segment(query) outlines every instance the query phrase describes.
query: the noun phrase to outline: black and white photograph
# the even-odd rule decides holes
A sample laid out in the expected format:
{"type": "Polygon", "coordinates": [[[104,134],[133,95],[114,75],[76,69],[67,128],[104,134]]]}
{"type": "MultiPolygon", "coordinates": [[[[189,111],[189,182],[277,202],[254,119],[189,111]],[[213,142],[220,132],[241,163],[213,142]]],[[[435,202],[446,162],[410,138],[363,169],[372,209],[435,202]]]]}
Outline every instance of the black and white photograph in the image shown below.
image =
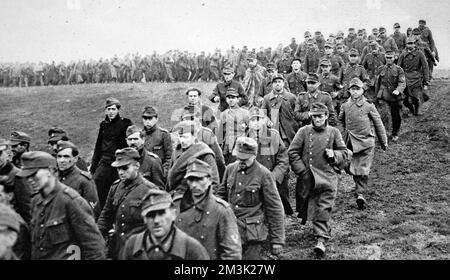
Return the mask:
{"type": "Polygon", "coordinates": [[[0,5],[0,177],[0,260],[196,260],[202,262],[174,262],[175,266],[159,266],[170,279],[215,278],[246,275],[268,280],[279,274],[284,261],[295,274],[295,260],[450,260],[450,54],[450,0],[320,0],[316,1],[294,0],[1,0],[0,5]]]}

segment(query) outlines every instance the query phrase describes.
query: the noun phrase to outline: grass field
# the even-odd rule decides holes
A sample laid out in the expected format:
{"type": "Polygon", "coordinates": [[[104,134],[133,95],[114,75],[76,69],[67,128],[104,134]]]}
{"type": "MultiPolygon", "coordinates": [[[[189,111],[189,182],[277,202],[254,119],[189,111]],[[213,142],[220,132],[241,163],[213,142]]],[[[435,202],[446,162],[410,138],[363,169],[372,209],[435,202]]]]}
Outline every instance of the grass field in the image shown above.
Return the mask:
{"type": "MultiPolygon", "coordinates": [[[[351,192],[352,180],[347,176],[342,176],[335,208],[333,212],[332,231],[333,236],[328,245],[327,259],[450,259],[450,214],[449,197],[450,175],[449,170],[450,156],[448,128],[450,121],[450,82],[445,80],[435,80],[429,90],[432,98],[424,107],[424,115],[420,117],[412,117],[404,120],[399,143],[390,145],[386,153],[376,149],[374,165],[370,178],[370,188],[368,196],[369,207],[364,211],[357,211],[351,192]]],[[[187,87],[193,86],[201,89],[205,96],[210,94],[215,84],[209,83],[196,83],[150,84],[122,84],[19,88],[0,88],[0,137],[8,138],[10,132],[17,129],[29,133],[32,137],[32,149],[46,149],[47,131],[52,126],[60,126],[67,130],[71,138],[81,149],[82,155],[86,156],[93,148],[97,136],[99,123],[104,117],[104,100],[112,95],[122,101],[123,107],[122,115],[141,125],[140,113],[145,105],[152,105],[158,107],[160,114],[160,122],[163,127],[171,128],[174,123],[170,121],[171,112],[175,109],[182,107],[186,100],[184,93],[187,87]]],[[[301,226],[296,223],[291,223],[286,226],[287,243],[280,259],[309,259],[313,257],[311,248],[314,244],[311,225],[301,226]]],[[[292,190],[294,180],[292,176],[290,185],[292,190]]]]}

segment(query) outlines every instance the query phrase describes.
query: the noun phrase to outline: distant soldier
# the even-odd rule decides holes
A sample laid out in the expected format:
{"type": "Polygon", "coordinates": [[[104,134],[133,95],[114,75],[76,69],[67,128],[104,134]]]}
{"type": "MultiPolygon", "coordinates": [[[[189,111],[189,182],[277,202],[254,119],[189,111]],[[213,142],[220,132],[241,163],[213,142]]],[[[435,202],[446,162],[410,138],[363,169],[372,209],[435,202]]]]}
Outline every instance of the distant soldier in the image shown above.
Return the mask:
{"type": "Polygon", "coordinates": [[[294,38],[291,38],[291,44],[290,42],[289,46],[291,50],[291,54],[290,52],[291,57],[294,57],[295,55],[296,49],[297,51],[298,44],[296,42],[296,38],[292,37],[294,38]]]}
{"type": "Polygon", "coordinates": [[[78,192],[90,205],[93,211],[95,219],[99,217],[101,211],[96,186],[89,172],[80,170],[77,166],[79,152],[77,147],[72,142],[60,140],[57,145],[57,151],[56,158],[58,170],[58,178],[60,182],[70,187],[78,192]]]}
{"type": "Polygon", "coordinates": [[[174,132],[178,133],[179,142],[174,150],[171,161],[171,165],[168,173],[167,186],[167,190],[172,193],[175,197],[179,195],[183,195],[188,188],[185,176],[189,160],[197,158],[208,163],[212,169],[212,177],[211,175],[213,189],[216,189],[219,183],[219,174],[215,158],[214,153],[205,143],[201,142],[197,139],[198,132],[197,123],[193,121],[183,121],[174,126],[174,132]]]}
{"type": "Polygon", "coordinates": [[[338,118],[343,127],[343,136],[347,147],[354,153],[350,165],[349,170],[355,183],[355,188],[354,195],[359,209],[364,209],[367,202],[364,196],[366,194],[368,186],[368,178],[373,160],[375,147],[375,132],[383,150],[387,149],[388,144],[384,125],[374,104],[369,103],[363,95],[364,91],[363,86],[363,82],[357,78],[353,78],[349,83],[351,97],[346,103],[342,104],[340,113],[338,118]]]}
{"type": "Polygon", "coordinates": [[[198,240],[207,250],[211,260],[240,260],[242,256],[241,242],[235,215],[229,204],[223,200],[215,196],[211,184],[211,167],[206,163],[198,159],[192,159],[188,164],[188,168],[185,177],[187,181],[189,188],[182,197],[176,200],[179,210],[179,214],[176,220],[176,224],[180,229],[198,240]]]}
{"type": "Polygon", "coordinates": [[[110,230],[114,228],[114,234],[109,240],[108,257],[115,259],[119,257],[127,238],[136,233],[144,231],[145,225],[141,215],[142,207],[142,199],[150,189],[157,189],[157,186],[143,178],[139,171],[140,166],[139,161],[140,157],[138,153],[135,149],[127,147],[123,149],[118,149],[115,154],[115,161],[110,165],[114,168],[116,168],[119,175],[119,180],[115,181],[110,190],[105,204],[97,223],[101,233],[104,237],[108,236],[110,230]]]}
{"type": "Polygon", "coordinates": [[[22,164],[21,157],[23,153],[28,152],[30,148],[31,138],[29,135],[23,132],[19,131],[13,131],[10,136],[9,143],[12,153],[12,163],[18,168],[22,168],[22,164]]]}
{"type": "Polygon", "coordinates": [[[23,219],[27,223],[29,223],[31,219],[31,201],[32,191],[29,185],[21,178],[16,175],[20,172],[20,169],[13,165],[10,159],[10,152],[9,142],[5,139],[0,139],[0,185],[3,186],[3,191],[8,197],[8,201],[17,213],[20,214],[23,219]]]}
{"type": "Polygon", "coordinates": [[[292,215],[293,211],[289,202],[289,190],[288,186],[289,174],[289,169],[287,149],[282,140],[278,131],[267,127],[268,119],[262,109],[252,108],[250,112],[249,129],[246,136],[255,140],[258,145],[257,155],[256,160],[271,172],[275,179],[278,191],[283,205],[285,215],[292,215]]]}
{"type": "Polygon", "coordinates": [[[319,62],[321,55],[318,48],[314,43],[313,39],[309,39],[307,42],[307,48],[305,56],[304,68],[304,72],[308,74],[316,72],[319,65],[319,62]]]}
{"type": "Polygon", "coordinates": [[[168,171],[173,150],[172,143],[169,131],[161,127],[157,124],[159,120],[158,115],[156,108],[150,106],[146,106],[143,111],[142,115],[142,119],[144,127],[145,135],[145,148],[146,150],[155,154],[160,158],[162,162],[163,170],[164,177],[167,177],[167,173],[168,171]]]}
{"type": "Polygon", "coordinates": [[[186,90],[186,95],[188,100],[188,104],[182,108],[181,115],[183,112],[187,112],[196,116],[201,122],[202,126],[207,127],[215,133],[218,125],[213,111],[210,107],[206,105],[201,103],[201,94],[202,94],[200,90],[196,88],[190,88],[186,90]]]}
{"type": "Polygon", "coordinates": [[[364,35],[364,34],[362,30],[359,30],[358,33],[357,38],[356,40],[352,42],[351,47],[352,49],[356,49],[361,55],[363,49],[368,43],[368,41],[363,39],[364,35]]]}
{"type": "Polygon", "coordinates": [[[262,259],[262,243],[266,240],[268,236],[271,244],[272,253],[276,255],[280,253],[285,241],[284,216],[282,203],[276,187],[276,183],[274,178],[270,171],[256,160],[258,145],[255,140],[247,137],[239,137],[233,154],[239,160],[227,166],[223,180],[217,192],[217,196],[227,201],[233,210],[237,218],[239,230],[242,242],[242,259],[246,260],[257,259],[262,259]]]}
{"type": "Polygon", "coordinates": [[[300,43],[297,48],[294,55],[295,58],[300,58],[302,64],[304,63],[307,49],[307,44],[308,40],[312,38],[311,32],[307,31],[304,34],[304,42],[300,43]]]}
{"type": "MultiPolygon", "coordinates": [[[[61,140],[65,141],[69,141],[69,138],[67,134],[63,129],[56,127],[51,127],[48,132],[49,138],[47,142],[49,146],[50,150],[50,154],[51,154],[56,157],[58,147],[57,146],[57,142],[61,140]]],[[[77,159],[76,165],[80,170],[84,171],[88,171],[88,167],[86,162],[79,156],[78,157],[78,161],[77,159]]]]}
{"type": "Polygon", "coordinates": [[[344,44],[349,50],[350,48],[351,50],[353,41],[355,41],[357,37],[355,33],[355,29],[353,28],[349,28],[348,30],[348,34],[346,38],[344,40],[344,44]]]}
{"type": "Polygon", "coordinates": [[[119,258],[122,260],[209,260],[209,256],[207,251],[201,244],[201,243],[175,226],[177,212],[170,194],[164,191],[158,190],[151,190],[142,198],[142,207],[140,214],[144,221],[145,231],[133,235],[126,241],[123,252],[119,258]]]}
{"type": "Polygon", "coordinates": [[[320,257],[324,255],[325,251],[325,247],[324,243],[331,237],[331,231],[329,222],[336,197],[338,182],[337,170],[342,169],[351,156],[351,152],[347,150],[338,129],[327,125],[328,109],[323,103],[314,103],[309,113],[312,119],[311,124],[301,128],[297,133],[288,151],[290,164],[292,169],[297,176],[296,196],[298,216],[302,219],[302,224],[305,224],[308,218],[308,205],[311,204],[312,221],[314,233],[317,239],[317,244],[314,248],[315,253],[320,257]]]}
{"type": "Polygon", "coordinates": [[[420,37],[423,41],[427,43],[432,52],[432,54],[437,61],[439,61],[438,53],[433,36],[431,31],[426,25],[426,21],[422,19],[420,20],[419,21],[419,26],[418,28],[420,32],[420,37]]]}
{"type": "Polygon", "coordinates": [[[114,160],[114,154],[116,150],[127,146],[126,141],[126,130],[128,126],[133,125],[130,119],[120,117],[120,113],[121,103],[115,98],[107,98],[105,104],[105,119],[100,124],[99,132],[97,138],[90,168],[91,173],[95,182],[99,199],[100,208],[103,208],[111,185],[118,177],[117,172],[111,165],[114,160]]]}
{"type": "Polygon", "coordinates": [[[284,47],[283,53],[281,59],[277,62],[276,66],[277,64],[278,73],[280,73],[284,75],[285,76],[291,72],[292,70],[291,63],[292,65],[291,51],[290,47],[286,47],[285,49],[284,47]]]}
{"type": "Polygon", "coordinates": [[[295,120],[299,123],[301,127],[310,124],[311,119],[310,118],[309,113],[314,103],[321,103],[327,106],[329,113],[327,114],[330,125],[335,126],[336,124],[336,117],[332,100],[331,96],[327,93],[319,90],[320,84],[319,79],[319,75],[315,73],[311,73],[306,80],[307,86],[307,92],[300,93],[295,102],[294,116],[295,120]]]}
{"type": "Polygon", "coordinates": [[[60,182],[57,177],[56,159],[48,153],[37,151],[22,154],[23,168],[17,175],[25,179],[37,194],[32,198],[32,216],[30,228],[31,232],[32,248],[31,259],[85,260],[105,258],[105,243],[94,220],[92,209],[86,201],[76,191],[60,182]]]}
{"type": "MultiPolygon", "coordinates": [[[[272,78],[279,73],[278,72],[276,65],[273,63],[268,63],[267,66],[266,70],[268,75],[263,80],[260,89],[259,93],[259,97],[255,98],[255,106],[258,107],[262,106],[263,97],[270,93],[273,89],[272,84],[272,78]]],[[[287,84],[285,84],[285,88],[288,89],[287,84]]]]}
{"type": "Polygon", "coordinates": [[[396,55],[396,59],[395,59],[397,62],[398,57],[403,51],[406,47],[406,36],[405,34],[400,32],[400,25],[399,23],[395,23],[394,26],[394,32],[391,36],[395,41],[396,44],[398,48],[398,52],[394,55],[396,55]]]}
{"type": "MultiPolygon", "coordinates": [[[[381,107],[386,107],[386,104],[390,109],[390,114],[392,122],[392,140],[397,143],[398,139],[398,136],[401,124],[401,112],[403,96],[403,92],[406,87],[406,81],[405,74],[402,68],[394,64],[395,52],[391,51],[387,51],[385,55],[386,60],[386,64],[378,68],[378,73],[375,85],[375,91],[381,107]]],[[[380,110],[381,112],[385,112],[386,108],[380,110]]],[[[387,129],[387,124],[385,121],[384,125],[387,129]]],[[[382,119],[386,116],[382,115],[382,119]]]]}
{"type": "MultiPolygon", "coordinates": [[[[345,65],[344,61],[341,56],[333,53],[333,46],[331,43],[327,42],[324,47],[325,53],[320,60],[325,59],[327,59],[331,64],[331,74],[332,74],[338,77],[340,76],[341,68],[345,65]]],[[[317,71],[314,71],[320,74],[321,70],[320,65],[318,65],[317,71]]]]}
{"type": "Polygon", "coordinates": [[[435,55],[427,42],[423,40],[421,36],[421,32],[419,28],[414,28],[412,31],[412,38],[414,38],[416,42],[416,45],[417,49],[423,52],[426,58],[428,64],[430,80],[432,79],[432,75],[433,69],[437,64],[436,62],[435,55]]]}
{"type": "Polygon", "coordinates": [[[239,106],[244,106],[247,102],[247,97],[245,91],[243,87],[240,83],[233,79],[235,74],[233,69],[230,67],[225,67],[223,71],[224,82],[218,83],[214,89],[212,94],[210,95],[209,100],[214,103],[219,102],[218,111],[222,112],[229,107],[226,101],[226,93],[229,88],[233,88],[237,90],[241,98],[239,102],[239,106]]]}
{"type": "Polygon", "coordinates": [[[139,171],[143,177],[161,189],[165,190],[165,178],[163,173],[163,169],[161,159],[155,154],[146,150],[145,147],[145,131],[135,125],[127,127],[126,134],[126,140],[129,147],[136,149],[139,154],[139,165],[140,163],[139,171]]]}
{"type": "Polygon", "coordinates": [[[373,40],[370,44],[371,52],[367,54],[361,64],[366,70],[369,77],[368,89],[365,95],[369,102],[373,102],[375,99],[377,94],[375,91],[375,82],[378,68],[386,63],[385,59],[384,54],[380,53],[376,42],[373,40]]]}
{"type": "Polygon", "coordinates": [[[232,156],[232,152],[235,145],[236,138],[240,136],[244,136],[247,129],[248,129],[249,113],[247,109],[239,107],[238,102],[239,95],[237,91],[233,88],[228,88],[226,95],[227,101],[229,108],[224,111],[220,114],[219,123],[218,133],[217,133],[219,145],[221,146],[225,160],[225,164],[227,165],[236,159],[232,156]]]}
{"type": "Polygon", "coordinates": [[[295,101],[296,96],[284,88],[285,80],[281,74],[277,74],[272,78],[273,90],[267,95],[264,98],[262,109],[264,109],[274,129],[278,131],[286,147],[289,146],[299,127],[297,122],[294,118],[295,101]]]}
{"type": "Polygon", "coordinates": [[[258,99],[259,101],[258,95],[259,97],[260,87],[262,86],[262,82],[267,75],[266,69],[257,64],[256,54],[250,53],[247,59],[250,67],[246,70],[245,75],[243,81],[243,86],[245,91],[245,95],[246,95],[248,99],[248,103],[241,106],[255,106],[258,99]]]}
{"type": "Polygon", "coordinates": [[[294,58],[292,61],[292,72],[290,73],[286,76],[286,80],[287,86],[290,92],[295,95],[298,96],[300,92],[302,92],[306,91],[306,83],[307,73],[301,71],[301,60],[298,58],[294,58]]]}
{"type": "Polygon", "coordinates": [[[337,98],[339,94],[342,89],[342,85],[340,83],[339,78],[331,73],[331,62],[326,59],[322,59],[320,63],[321,73],[319,76],[319,86],[318,90],[328,93],[332,99],[332,103],[337,116],[340,108],[340,103],[337,98]]]}
{"type": "Polygon", "coordinates": [[[344,66],[341,73],[340,81],[343,86],[343,89],[338,97],[339,100],[345,100],[349,98],[349,83],[353,78],[357,78],[364,82],[364,88],[367,88],[370,83],[369,77],[364,67],[359,64],[359,52],[355,49],[351,49],[349,52],[349,63],[344,66]]]}
{"type": "Polygon", "coordinates": [[[407,45],[406,50],[399,56],[398,65],[404,70],[406,79],[406,91],[404,103],[407,108],[415,115],[421,115],[420,108],[421,104],[423,101],[423,95],[424,85],[429,84],[429,68],[424,54],[418,50],[415,44],[415,39],[411,37],[407,38],[407,45]]]}
{"type": "Polygon", "coordinates": [[[341,44],[336,44],[336,54],[340,56],[346,64],[349,62],[349,55],[347,53],[346,49],[347,47],[345,45],[341,44]]]}
{"type": "Polygon", "coordinates": [[[320,56],[322,56],[324,52],[324,47],[326,42],[321,32],[320,31],[316,31],[315,33],[314,40],[319,50],[320,54],[320,56]]]}
{"type": "Polygon", "coordinates": [[[389,38],[386,34],[386,28],[384,27],[380,27],[379,30],[379,34],[378,38],[382,39],[381,40],[381,44],[384,48],[385,51],[391,50],[395,52],[397,54],[399,54],[399,50],[397,45],[395,39],[389,36],[389,38]]]}

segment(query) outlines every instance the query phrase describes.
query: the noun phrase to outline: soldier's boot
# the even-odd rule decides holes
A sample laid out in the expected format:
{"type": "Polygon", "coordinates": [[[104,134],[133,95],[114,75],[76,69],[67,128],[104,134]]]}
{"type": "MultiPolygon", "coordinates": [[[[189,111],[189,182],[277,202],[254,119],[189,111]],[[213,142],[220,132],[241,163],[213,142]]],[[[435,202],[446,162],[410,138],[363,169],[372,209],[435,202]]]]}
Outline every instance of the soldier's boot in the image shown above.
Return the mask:
{"type": "Polygon", "coordinates": [[[317,257],[321,258],[324,257],[326,249],[325,246],[325,239],[320,237],[319,237],[316,245],[313,250],[317,257]]]}
{"type": "Polygon", "coordinates": [[[359,210],[361,210],[365,209],[367,202],[363,196],[362,195],[358,195],[357,199],[356,200],[357,205],[359,210]]]}

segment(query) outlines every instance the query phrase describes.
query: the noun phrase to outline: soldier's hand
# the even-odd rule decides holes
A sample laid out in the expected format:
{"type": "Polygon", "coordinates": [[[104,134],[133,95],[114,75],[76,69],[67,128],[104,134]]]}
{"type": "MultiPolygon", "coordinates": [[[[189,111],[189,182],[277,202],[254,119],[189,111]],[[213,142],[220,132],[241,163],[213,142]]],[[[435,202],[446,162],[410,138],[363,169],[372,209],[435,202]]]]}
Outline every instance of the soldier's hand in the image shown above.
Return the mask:
{"type": "Polygon", "coordinates": [[[271,250],[273,255],[279,255],[281,253],[282,249],[283,246],[279,244],[272,244],[272,250],[271,250]]]}
{"type": "Polygon", "coordinates": [[[335,157],[334,151],[331,149],[325,149],[326,156],[331,159],[335,157]]]}
{"type": "Polygon", "coordinates": [[[401,93],[397,90],[395,90],[391,93],[394,95],[398,95],[401,93]]]}
{"type": "Polygon", "coordinates": [[[220,97],[219,96],[215,96],[214,98],[214,102],[219,102],[220,101],[220,97]]]}

